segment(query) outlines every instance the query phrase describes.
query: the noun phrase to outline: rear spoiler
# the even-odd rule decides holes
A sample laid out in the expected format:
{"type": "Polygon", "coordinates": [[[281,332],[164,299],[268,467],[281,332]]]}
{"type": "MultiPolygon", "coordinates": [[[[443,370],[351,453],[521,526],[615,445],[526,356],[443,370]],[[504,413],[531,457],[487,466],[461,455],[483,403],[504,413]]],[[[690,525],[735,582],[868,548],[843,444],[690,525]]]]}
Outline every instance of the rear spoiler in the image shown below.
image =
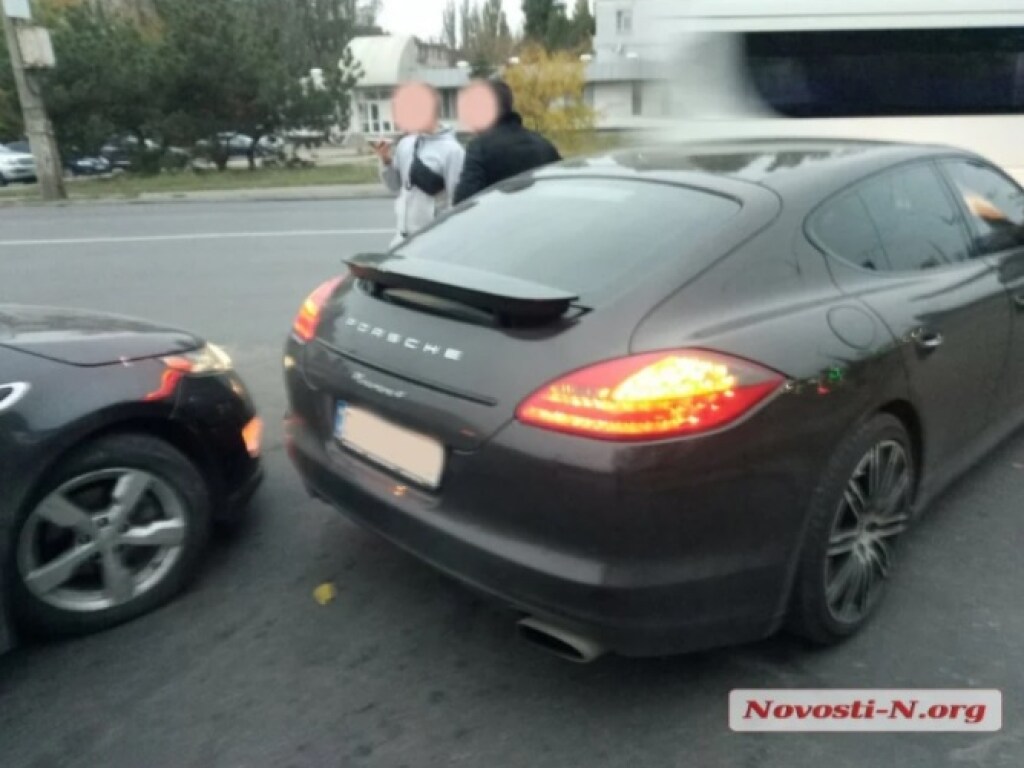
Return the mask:
{"type": "Polygon", "coordinates": [[[579,297],[569,292],[532,282],[472,268],[438,261],[406,258],[394,255],[362,254],[344,261],[354,276],[371,284],[376,292],[391,289],[403,289],[444,299],[510,319],[535,320],[552,320],[564,315],[579,297]]]}

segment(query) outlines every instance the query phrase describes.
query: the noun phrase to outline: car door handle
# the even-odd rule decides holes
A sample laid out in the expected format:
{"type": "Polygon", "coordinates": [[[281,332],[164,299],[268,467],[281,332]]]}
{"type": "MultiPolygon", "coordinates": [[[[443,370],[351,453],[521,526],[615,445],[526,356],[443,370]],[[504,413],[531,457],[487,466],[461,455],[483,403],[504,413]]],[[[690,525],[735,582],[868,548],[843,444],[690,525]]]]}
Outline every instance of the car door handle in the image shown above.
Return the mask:
{"type": "Polygon", "coordinates": [[[913,335],[913,339],[917,346],[924,350],[931,351],[940,347],[944,342],[944,338],[941,333],[924,329],[919,329],[913,335]]]}

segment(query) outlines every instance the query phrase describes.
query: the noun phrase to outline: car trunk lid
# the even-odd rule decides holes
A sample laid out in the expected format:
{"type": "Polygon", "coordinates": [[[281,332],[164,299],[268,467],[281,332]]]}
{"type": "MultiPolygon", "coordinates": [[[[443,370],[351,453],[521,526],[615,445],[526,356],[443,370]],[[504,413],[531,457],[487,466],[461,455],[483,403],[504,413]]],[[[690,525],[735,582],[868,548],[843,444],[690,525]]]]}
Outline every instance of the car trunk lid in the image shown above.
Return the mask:
{"type": "MultiPolygon", "coordinates": [[[[749,233],[749,227],[724,227],[743,208],[732,195],[678,185],[623,179],[573,177],[515,184],[481,196],[389,254],[360,256],[348,263],[350,273],[322,313],[317,338],[305,350],[304,369],[307,380],[324,395],[324,427],[333,418],[338,402],[364,407],[393,422],[431,436],[456,450],[472,450],[514,418],[517,405],[547,382],[592,363],[629,354],[633,330],[654,307],[749,233]]],[[[773,203],[759,225],[776,213],[773,203]]]]}

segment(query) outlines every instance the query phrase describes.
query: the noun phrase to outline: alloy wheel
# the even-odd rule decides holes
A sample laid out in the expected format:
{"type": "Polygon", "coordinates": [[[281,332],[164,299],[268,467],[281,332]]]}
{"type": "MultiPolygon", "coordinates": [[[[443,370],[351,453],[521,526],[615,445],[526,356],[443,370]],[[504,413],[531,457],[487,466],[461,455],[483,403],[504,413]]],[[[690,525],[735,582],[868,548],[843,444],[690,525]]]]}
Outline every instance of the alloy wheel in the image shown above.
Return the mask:
{"type": "Polygon", "coordinates": [[[162,478],[140,469],[116,468],[89,473],[69,480],[47,495],[28,515],[18,540],[17,561],[19,574],[30,594],[56,609],[79,612],[101,611],[120,606],[148,592],[159,584],[183,554],[188,523],[185,505],[179,494],[162,478]]]}
{"type": "Polygon", "coordinates": [[[835,620],[851,624],[862,621],[873,609],[893,568],[895,542],[907,528],[910,518],[912,491],[912,468],[905,449],[899,442],[888,440],[876,444],[862,457],[848,481],[837,508],[829,540],[825,569],[826,598],[829,611],[835,620]]]}

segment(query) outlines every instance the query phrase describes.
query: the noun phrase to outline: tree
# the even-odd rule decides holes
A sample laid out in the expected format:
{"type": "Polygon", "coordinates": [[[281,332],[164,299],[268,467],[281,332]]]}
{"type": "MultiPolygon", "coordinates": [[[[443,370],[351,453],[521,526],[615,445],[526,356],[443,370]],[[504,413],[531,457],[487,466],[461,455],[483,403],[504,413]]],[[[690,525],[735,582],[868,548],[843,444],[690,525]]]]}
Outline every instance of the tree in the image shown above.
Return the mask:
{"type": "Polygon", "coordinates": [[[525,19],[524,34],[528,41],[541,45],[549,51],[570,50],[580,52],[589,49],[591,41],[596,32],[596,21],[592,13],[589,0],[575,0],[572,18],[566,15],[566,3],[555,0],[523,0],[523,10],[525,19]]]}
{"type": "Polygon", "coordinates": [[[514,49],[516,42],[512,34],[500,0],[462,0],[461,5],[456,5],[455,0],[448,0],[443,17],[442,42],[457,51],[459,57],[469,62],[472,77],[489,77],[506,62],[514,49]]]}
{"type": "Polygon", "coordinates": [[[356,22],[352,4],[346,0],[205,0],[201,3],[156,0],[163,29],[163,41],[169,69],[174,73],[170,102],[174,107],[166,119],[168,134],[189,142],[205,139],[219,168],[225,168],[229,154],[222,136],[242,132],[253,138],[249,154],[250,167],[254,166],[257,143],[262,136],[285,128],[302,127],[325,130],[332,121],[347,119],[348,94],[358,75],[347,47],[356,22]]]}
{"type": "Polygon", "coordinates": [[[380,36],[387,33],[380,27],[378,21],[383,5],[383,0],[348,0],[355,3],[355,22],[352,32],[352,36],[380,36]]]}
{"type": "Polygon", "coordinates": [[[550,18],[558,12],[555,0],[523,0],[522,7],[524,18],[524,35],[527,41],[543,44],[546,40],[551,23],[550,18]]]}
{"type": "Polygon", "coordinates": [[[592,12],[589,0],[576,0],[575,6],[571,23],[572,48],[589,49],[596,32],[596,20],[592,12]]]}
{"type": "Polygon", "coordinates": [[[455,0],[447,0],[443,13],[442,30],[441,43],[453,51],[458,51],[460,45],[458,8],[455,0]]]}
{"type": "Polygon", "coordinates": [[[506,70],[505,77],[515,96],[516,108],[523,117],[525,126],[560,141],[564,145],[572,145],[576,140],[576,134],[593,127],[596,115],[584,99],[585,69],[578,57],[566,52],[549,53],[537,44],[530,44],[521,51],[519,64],[506,70]]]}
{"type": "Polygon", "coordinates": [[[87,4],[66,4],[58,13],[49,19],[54,44],[58,58],[58,67],[49,73],[45,82],[50,113],[61,143],[70,148],[93,151],[114,133],[131,133],[139,139],[139,146],[144,146],[144,140],[155,132],[165,106],[161,96],[165,91],[158,42],[129,18],[99,10],[87,4]]]}
{"type": "Polygon", "coordinates": [[[19,139],[23,133],[23,129],[20,105],[16,94],[13,73],[9,64],[9,57],[4,37],[0,35],[0,141],[19,139]]]}
{"type": "Polygon", "coordinates": [[[360,75],[348,44],[354,36],[382,33],[376,21],[381,9],[381,0],[263,0],[276,4],[288,34],[284,40],[285,49],[278,54],[288,56],[288,68],[294,77],[306,79],[314,69],[320,72],[319,83],[308,82],[298,104],[293,104],[288,113],[304,127],[325,128],[328,121],[347,126],[350,118],[350,94],[360,75]],[[316,109],[328,108],[317,116],[316,109]]]}
{"type": "MultiPolygon", "coordinates": [[[[38,0],[41,16],[52,31],[59,66],[48,75],[46,85],[54,124],[63,142],[93,151],[110,135],[128,133],[138,138],[134,145],[144,149],[147,139],[159,139],[165,151],[170,144],[193,148],[201,141],[220,169],[226,167],[228,153],[223,136],[241,132],[253,136],[250,165],[254,165],[256,141],[266,133],[298,127],[326,130],[334,121],[347,121],[348,96],[358,74],[347,46],[359,24],[375,24],[379,0],[124,0],[38,0]]],[[[0,70],[0,127],[9,132],[18,127],[6,115],[5,67],[0,70]]],[[[167,153],[153,153],[157,161],[167,153]]]]}

